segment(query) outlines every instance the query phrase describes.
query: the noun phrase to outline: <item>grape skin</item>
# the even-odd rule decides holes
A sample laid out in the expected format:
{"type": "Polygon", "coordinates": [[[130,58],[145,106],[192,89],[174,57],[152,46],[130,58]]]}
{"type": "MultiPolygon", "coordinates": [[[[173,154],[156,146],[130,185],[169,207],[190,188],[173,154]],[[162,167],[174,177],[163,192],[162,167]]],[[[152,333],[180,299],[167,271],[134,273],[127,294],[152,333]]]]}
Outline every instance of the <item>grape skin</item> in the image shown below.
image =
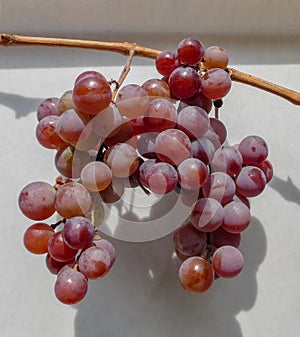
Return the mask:
{"type": "Polygon", "coordinates": [[[210,69],[205,73],[201,79],[201,88],[204,95],[213,100],[220,99],[227,95],[230,90],[231,86],[231,79],[229,75],[225,70],[217,68],[213,68],[211,69],[210,69]]]}
{"type": "Polygon", "coordinates": [[[48,252],[52,258],[56,260],[56,261],[63,262],[69,261],[76,256],[76,255],[78,251],[77,249],[73,249],[66,244],[63,238],[63,234],[62,231],[59,231],[54,234],[51,238],[48,243],[48,252]]]}
{"type": "Polygon", "coordinates": [[[170,75],[179,65],[176,54],[172,51],[162,51],[156,58],[155,65],[156,63],[156,68],[159,73],[164,76],[169,77],[170,75]]]}
{"type": "Polygon", "coordinates": [[[204,53],[204,48],[201,42],[198,40],[194,38],[185,38],[179,42],[177,50],[179,60],[183,63],[187,63],[189,65],[195,65],[200,62],[203,57],[204,53]]]}
{"type": "Polygon", "coordinates": [[[211,141],[205,138],[198,138],[198,139],[192,142],[191,145],[191,156],[198,159],[202,161],[207,165],[210,164],[211,161],[214,155],[215,150],[214,146],[211,141]]]}
{"type": "Polygon", "coordinates": [[[204,52],[204,57],[203,55],[204,60],[203,64],[206,69],[217,68],[226,69],[228,65],[229,59],[228,54],[224,48],[217,46],[211,46],[207,48],[206,48],[204,52]]]}
{"type": "Polygon", "coordinates": [[[244,138],[240,143],[238,147],[238,149],[242,155],[244,163],[247,165],[251,165],[255,166],[263,162],[267,158],[268,154],[268,148],[266,142],[261,137],[252,135],[244,138]]]}
{"type": "Polygon", "coordinates": [[[40,103],[37,109],[37,117],[38,121],[40,121],[47,116],[54,115],[55,115],[59,116],[61,113],[58,107],[59,103],[59,99],[55,97],[51,97],[46,99],[40,103]]]}
{"type": "Polygon", "coordinates": [[[116,252],[114,247],[112,244],[112,243],[105,239],[101,238],[100,240],[94,240],[93,242],[96,247],[100,248],[108,253],[110,257],[110,263],[109,267],[110,269],[113,265],[115,261],[116,257],[116,252]]]}
{"type": "Polygon", "coordinates": [[[203,186],[206,181],[208,177],[208,171],[207,167],[201,160],[194,158],[188,158],[181,162],[178,168],[179,181],[182,187],[188,190],[197,190],[202,186],[203,186]]]}
{"type": "Polygon", "coordinates": [[[149,96],[150,100],[158,98],[165,98],[170,99],[170,89],[167,83],[161,79],[157,79],[153,78],[155,79],[150,79],[143,83],[142,88],[146,90],[149,96]]]}
{"type": "Polygon", "coordinates": [[[60,262],[51,257],[52,256],[48,253],[46,256],[45,262],[46,266],[51,273],[55,275],[59,274],[58,273],[61,269],[63,267],[66,265],[72,266],[74,264],[75,260],[75,258],[73,258],[68,261],[60,262]]]}
{"type": "Polygon", "coordinates": [[[215,247],[218,248],[222,246],[229,245],[238,248],[240,244],[241,240],[241,234],[239,233],[230,233],[227,231],[222,228],[224,227],[220,227],[216,230],[211,232],[210,235],[211,244],[215,247]]]}
{"type": "Polygon", "coordinates": [[[81,179],[81,183],[89,190],[94,192],[101,191],[107,188],[110,184],[112,180],[112,173],[109,167],[105,163],[96,161],[97,162],[91,162],[89,163],[82,169],[80,177],[81,179]]]}
{"type": "Polygon", "coordinates": [[[230,233],[239,233],[245,230],[249,225],[251,220],[251,216],[249,208],[243,203],[239,201],[233,201],[224,206],[224,218],[222,226],[223,228],[224,229],[230,233]]]}
{"type": "Polygon", "coordinates": [[[52,227],[45,223],[36,223],[27,228],[27,229],[24,234],[23,241],[24,245],[28,251],[29,251],[34,254],[44,254],[48,252],[48,243],[54,233],[54,231],[52,227]]]}
{"type": "Polygon", "coordinates": [[[223,146],[223,147],[217,150],[216,151],[212,160],[211,165],[213,171],[218,172],[224,172],[231,176],[235,176],[236,175],[241,171],[243,162],[242,156],[238,150],[233,147],[229,146],[223,146]]]}
{"type": "Polygon", "coordinates": [[[236,179],[236,184],[237,192],[243,196],[246,197],[254,197],[260,194],[264,190],[266,183],[266,177],[262,170],[257,167],[251,166],[246,166],[244,167],[243,167],[236,179]]]}

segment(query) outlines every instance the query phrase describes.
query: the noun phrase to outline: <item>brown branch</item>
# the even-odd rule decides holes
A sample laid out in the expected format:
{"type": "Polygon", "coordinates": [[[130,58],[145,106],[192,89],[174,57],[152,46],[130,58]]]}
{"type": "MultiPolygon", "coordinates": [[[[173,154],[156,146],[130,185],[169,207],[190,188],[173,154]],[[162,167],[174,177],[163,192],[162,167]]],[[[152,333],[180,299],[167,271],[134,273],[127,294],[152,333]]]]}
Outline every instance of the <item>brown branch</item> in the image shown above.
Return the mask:
{"type": "MultiPolygon", "coordinates": [[[[114,52],[129,56],[132,52],[136,56],[154,59],[162,51],[127,42],[108,42],[84,40],[55,38],[37,37],[8,34],[2,33],[0,36],[0,45],[7,47],[12,46],[30,45],[41,46],[64,47],[80,48],[91,49],[114,52]]],[[[293,104],[300,105],[300,93],[275,84],[239,71],[235,69],[229,68],[228,71],[232,80],[258,88],[276,95],[288,100],[293,104]]]]}

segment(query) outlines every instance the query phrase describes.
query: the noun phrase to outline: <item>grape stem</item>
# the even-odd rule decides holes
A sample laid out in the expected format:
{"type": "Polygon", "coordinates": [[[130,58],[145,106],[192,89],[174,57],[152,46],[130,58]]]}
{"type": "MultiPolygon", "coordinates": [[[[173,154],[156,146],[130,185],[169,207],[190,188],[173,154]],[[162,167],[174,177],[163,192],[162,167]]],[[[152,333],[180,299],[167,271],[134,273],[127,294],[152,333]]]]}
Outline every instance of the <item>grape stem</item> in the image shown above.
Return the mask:
{"type": "MultiPolygon", "coordinates": [[[[130,56],[129,57],[118,82],[120,84],[125,78],[129,70],[130,64],[133,56],[155,59],[161,51],[159,50],[142,46],[135,43],[123,42],[108,42],[88,40],[71,39],[57,38],[41,37],[25,36],[12,34],[0,33],[0,45],[5,47],[26,45],[33,46],[43,46],[62,47],[81,48],[108,51],[130,56]]],[[[296,105],[300,105],[300,92],[295,91],[267,81],[232,68],[226,68],[233,82],[238,82],[258,88],[281,97],[296,105]]],[[[115,97],[117,90],[117,85],[114,95],[115,97]]]]}

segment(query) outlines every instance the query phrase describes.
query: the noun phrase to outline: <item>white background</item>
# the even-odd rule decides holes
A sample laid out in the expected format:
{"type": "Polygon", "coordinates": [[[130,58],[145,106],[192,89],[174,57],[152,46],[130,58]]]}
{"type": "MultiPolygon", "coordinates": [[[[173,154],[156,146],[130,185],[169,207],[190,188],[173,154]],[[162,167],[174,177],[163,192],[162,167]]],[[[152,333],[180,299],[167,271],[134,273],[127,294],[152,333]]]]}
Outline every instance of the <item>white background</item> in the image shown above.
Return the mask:
{"type": "MultiPolygon", "coordinates": [[[[0,48],[1,178],[1,211],[0,262],[2,267],[0,281],[0,314],[1,336],[10,337],[26,336],[120,337],[211,337],[298,336],[300,332],[299,318],[300,310],[299,271],[300,261],[299,246],[300,224],[300,153],[299,146],[300,108],[282,99],[250,87],[235,83],[222,108],[221,117],[228,129],[230,143],[234,144],[248,134],[258,134],[267,140],[270,150],[270,157],[275,169],[275,177],[263,194],[253,200],[251,210],[253,217],[251,227],[244,233],[241,249],[245,257],[245,268],[240,276],[233,280],[218,280],[211,290],[200,296],[186,294],[177,281],[178,260],[172,258],[173,249],[171,236],[147,243],[130,243],[113,240],[117,251],[117,261],[111,273],[104,280],[91,282],[86,300],[75,306],[64,306],[55,299],[53,292],[54,277],[45,269],[43,257],[30,255],[22,246],[23,231],[32,223],[19,212],[17,205],[18,193],[24,185],[35,180],[52,181],[57,174],[53,164],[54,152],[39,147],[34,135],[36,124],[35,109],[43,98],[60,95],[72,87],[74,78],[83,70],[94,69],[101,71],[109,78],[117,78],[125,59],[119,55],[93,51],[35,47],[0,48]]],[[[174,49],[181,38],[192,35],[200,39],[206,46],[220,44],[229,51],[232,67],[300,91],[300,40],[299,1],[252,1],[236,5],[237,1],[151,1],[144,3],[137,1],[105,1],[24,1],[1,1],[0,32],[41,35],[53,35],[111,40],[129,40],[160,49],[174,49]]],[[[149,78],[158,76],[151,60],[135,59],[128,81],[140,84],[149,78]]]]}

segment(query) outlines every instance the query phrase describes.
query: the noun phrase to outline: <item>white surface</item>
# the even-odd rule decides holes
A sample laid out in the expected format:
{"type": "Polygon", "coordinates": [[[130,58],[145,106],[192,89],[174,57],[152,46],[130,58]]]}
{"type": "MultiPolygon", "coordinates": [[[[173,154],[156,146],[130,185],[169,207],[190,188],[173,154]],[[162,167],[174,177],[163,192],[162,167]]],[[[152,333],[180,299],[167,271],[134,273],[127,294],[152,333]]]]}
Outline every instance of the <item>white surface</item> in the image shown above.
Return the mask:
{"type": "MultiPolygon", "coordinates": [[[[34,132],[36,124],[35,108],[44,97],[58,96],[71,87],[75,76],[83,70],[94,68],[101,71],[109,78],[117,78],[124,60],[121,56],[90,51],[65,50],[23,47],[19,48],[0,49],[1,175],[1,204],[2,224],[0,252],[1,273],[0,284],[0,311],[1,337],[55,337],[59,336],[90,337],[203,337],[252,337],[256,336],[275,337],[295,337],[300,335],[299,247],[300,191],[300,157],[299,144],[300,108],[279,98],[241,84],[235,84],[225,101],[221,116],[228,128],[230,142],[235,143],[248,134],[254,133],[263,136],[269,144],[270,156],[275,168],[275,178],[263,194],[252,202],[253,221],[250,228],[243,234],[242,251],[245,257],[245,269],[239,277],[233,280],[218,280],[208,293],[198,296],[189,295],[182,290],[177,279],[178,261],[172,258],[173,249],[171,236],[147,243],[129,243],[113,240],[117,250],[117,262],[110,274],[104,280],[91,282],[87,298],[77,306],[64,306],[55,299],[53,292],[54,277],[45,269],[43,258],[31,255],[22,247],[22,236],[27,226],[31,224],[19,211],[17,205],[18,193],[24,185],[33,180],[52,181],[56,174],[53,164],[54,152],[42,148],[35,140],[34,132]]],[[[297,36],[278,39],[254,36],[247,38],[224,38],[222,45],[229,50],[233,67],[300,91],[299,62],[300,48],[297,36]]],[[[0,31],[9,32],[56,32],[60,29],[70,35],[75,30],[98,35],[102,28],[116,29],[115,15],[96,15],[92,10],[90,25],[81,25],[74,13],[78,15],[79,5],[61,6],[61,15],[56,14],[60,2],[54,1],[38,6],[39,1],[1,1],[0,31]],[[50,14],[39,15],[38,10],[50,14]],[[32,10],[32,4],[36,4],[36,11],[32,10]],[[95,30],[96,22],[100,28],[95,30]]],[[[299,10],[299,1],[253,1],[252,4],[272,4],[270,15],[259,12],[254,20],[250,12],[237,8],[232,20],[233,25],[228,27],[225,14],[216,22],[216,27],[235,33],[237,23],[248,33],[270,32],[274,29],[284,34],[299,32],[299,20],[294,19],[299,10]]],[[[139,83],[157,74],[153,67],[153,61],[136,59],[127,82],[139,83]]],[[[167,21],[163,15],[167,11],[162,4],[162,17],[150,12],[143,26],[136,21],[141,32],[152,26],[158,31],[175,29],[175,21],[167,21]]],[[[176,48],[175,37],[139,35],[136,39],[146,45],[162,48],[176,48]]],[[[185,16],[186,31],[205,32],[205,26],[185,16]]],[[[206,45],[220,43],[221,37],[203,36],[206,45]]],[[[120,21],[119,30],[127,26],[129,33],[134,29],[132,20],[120,21]]],[[[207,19],[211,25],[208,33],[213,33],[215,24],[207,19]]],[[[203,2],[199,15],[208,10],[203,2]]],[[[210,10],[216,15],[216,6],[210,10]]],[[[232,5],[233,1],[227,1],[226,6],[232,5]]],[[[117,34],[114,39],[121,39],[117,34]]]]}

